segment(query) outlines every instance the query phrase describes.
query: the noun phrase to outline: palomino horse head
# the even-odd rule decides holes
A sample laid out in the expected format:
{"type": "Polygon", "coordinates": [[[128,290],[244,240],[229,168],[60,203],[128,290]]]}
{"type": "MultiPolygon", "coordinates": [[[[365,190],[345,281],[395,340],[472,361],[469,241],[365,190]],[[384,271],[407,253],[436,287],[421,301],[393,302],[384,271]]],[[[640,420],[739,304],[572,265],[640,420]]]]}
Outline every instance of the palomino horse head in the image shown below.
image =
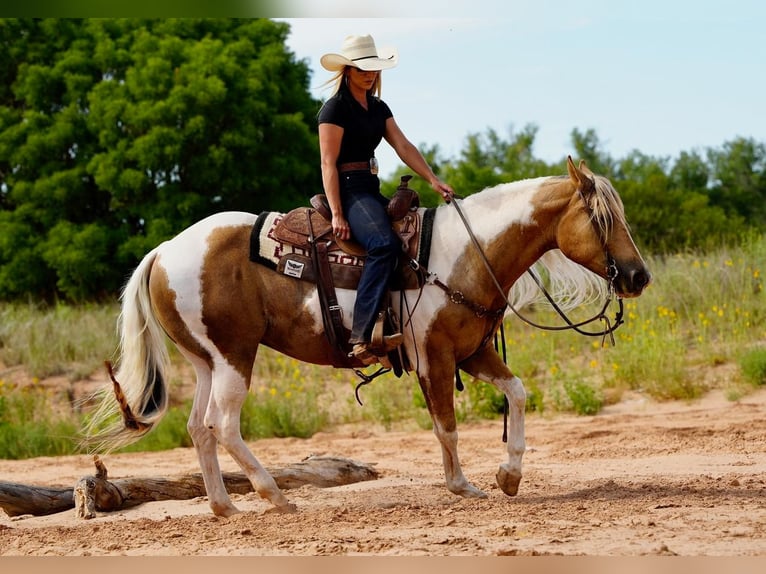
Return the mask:
{"type": "Polygon", "coordinates": [[[577,191],[569,197],[567,208],[562,212],[556,231],[555,242],[562,253],[572,260],[611,282],[618,297],[638,297],[651,280],[651,275],[633,240],[625,215],[622,201],[607,178],[592,173],[582,160],[578,168],[569,156],[567,163],[570,181],[577,191]]]}

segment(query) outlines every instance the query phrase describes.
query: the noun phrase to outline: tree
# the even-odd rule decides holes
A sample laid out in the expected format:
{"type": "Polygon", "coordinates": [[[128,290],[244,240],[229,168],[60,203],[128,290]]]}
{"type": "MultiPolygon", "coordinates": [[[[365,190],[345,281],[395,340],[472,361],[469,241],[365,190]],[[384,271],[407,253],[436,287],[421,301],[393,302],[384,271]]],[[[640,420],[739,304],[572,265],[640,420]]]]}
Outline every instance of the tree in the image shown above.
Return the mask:
{"type": "Polygon", "coordinates": [[[508,139],[503,139],[495,130],[488,128],[483,134],[477,133],[469,134],[466,139],[466,146],[462,152],[460,159],[444,167],[445,176],[459,194],[468,195],[482,190],[487,187],[527,178],[550,174],[551,168],[542,161],[534,158],[532,150],[538,129],[535,125],[528,125],[518,133],[512,129],[508,129],[508,139]]]}
{"type": "MultiPolygon", "coordinates": [[[[420,205],[424,207],[434,207],[443,202],[441,195],[434,191],[427,182],[418,177],[414,177],[407,185],[418,193],[420,205]]],[[[437,176],[443,177],[443,171],[444,161],[441,157],[438,145],[428,147],[423,144],[420,149],[421,154],[437,176]]],[[[392,176],[387,179],[381,179],[381,193],[388,198],[392,197],[401,181],[401,176],[408,174],[415,175],[408,167],[402,166],[397,169],[392,176]]]]}
{"type": "Polygon", "coordinates": [[[575,152],[573,156],[574,161],[584,160],[590,169],[595,173],[609,177],[613,175],[615,168],[615,164],[611,157],[606,152],[601,150],[601,144],[595,130],[589,129],[584,133],[575,127],[570,135],[575,152]]]}
{"type": "Polygon", "coordinates": [[[766,229],[766,146],[751,139],[738,138],[724,144],[722,150],[708,150],[708,157],[712,171],[712,184],[709,190],[711,201],[720,206],[730,215],[738,215],[762,230],[766,229]]]}
{"type": "Polygon", "coordinates": [[[29,295],[78,299],[114,294],[138,259],[158,243],[205,216],[217,211],[283,209],[302,203],[321,186],[315,116],[320,104],[308,94],[309,68],[284,47],[289,26],[263,19],[71,20],[0,20],[0,43],[7,54],[0,63],[0,236],[0,299],[29,295]]]}
{"type": "Polygon", "coordinates": [[[706,174],[698,156],[684,154],[672,169],[668,169],[668,161],[654,158],[635,151],[616,165],[617,176],[612,180],[625,203],[625,210],[634,232],[635,238],[640,248],[655,253],[668,253],[691,248],[710,248],[722,242],[734,242],[745,225],[742,219],[728,217],[722,208],[711,204],[705,190],[706,174]]]}

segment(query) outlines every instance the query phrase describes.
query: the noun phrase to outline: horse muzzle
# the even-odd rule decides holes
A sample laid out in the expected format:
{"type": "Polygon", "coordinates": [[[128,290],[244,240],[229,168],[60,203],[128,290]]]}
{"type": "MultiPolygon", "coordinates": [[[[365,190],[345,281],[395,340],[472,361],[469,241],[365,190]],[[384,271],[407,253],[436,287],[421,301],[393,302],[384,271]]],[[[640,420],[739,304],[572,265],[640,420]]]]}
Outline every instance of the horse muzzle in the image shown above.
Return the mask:
{"type": "Polygon", "coordinates": [[[623,298],[632,298],[640,296],[644,290],[652,281],[652,276],[649,270],[645,266],[641,266],[622,271],[618,274],[614,281],[614,285],[617,295],[623,298]]]}

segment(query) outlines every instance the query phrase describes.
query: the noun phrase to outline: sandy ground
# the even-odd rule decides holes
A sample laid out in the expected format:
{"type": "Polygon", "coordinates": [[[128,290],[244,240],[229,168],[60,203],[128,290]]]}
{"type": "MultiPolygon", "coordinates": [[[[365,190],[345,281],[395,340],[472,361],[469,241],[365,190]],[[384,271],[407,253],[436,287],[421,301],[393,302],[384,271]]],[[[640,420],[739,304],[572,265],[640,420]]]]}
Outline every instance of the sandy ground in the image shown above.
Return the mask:
{"type": "MultiPolygon", "coordinates": [[[[444,486],[440,449],[431,431],[391,432],[360,426],[319,434],[309,439],[267,439],[249,444],[264,466],[275,468],[299,461],[312,454],[339,456],[374,465],[382,476],[377,480],[324,489],[311,486],[285,491],[299,509],[295,515],[265,514],[270,505],[253,494],[233,496],[242,513],[227,519],[212,516],[205,499],[149,503],[123,512],[101,513],[93,520],[78,519],[72,510],[45,517],[9,517],[0,510],[0,556],[209,555],[525,556],[534,555],[639,556],[659,555],[748,557],[766,555],[766,389],[731,403],[718,391],[692,403],[656,403],[634,396],[592,417],[530,415],[527,419],[527,451],[524,461],[524,477],[517,497],[507,497],[493,484],[497,465],[505,460],[501,420],[460,426],[460,450],[465,476],[489,495],[487,499],[463,499],[448,492],[444,486]]],[[[93,474],[92,462],[87,455],[0,462],[0,480],[36,485],[73,485],[80,477],[93,474]]],[[[104,459],[111,477],[170,476],[199,471],[192,449],[179,449],[169,452],[110,456],[104,459]]],[[[239,471],[228,455],[220,455],[224,470],[239,471]]]]}

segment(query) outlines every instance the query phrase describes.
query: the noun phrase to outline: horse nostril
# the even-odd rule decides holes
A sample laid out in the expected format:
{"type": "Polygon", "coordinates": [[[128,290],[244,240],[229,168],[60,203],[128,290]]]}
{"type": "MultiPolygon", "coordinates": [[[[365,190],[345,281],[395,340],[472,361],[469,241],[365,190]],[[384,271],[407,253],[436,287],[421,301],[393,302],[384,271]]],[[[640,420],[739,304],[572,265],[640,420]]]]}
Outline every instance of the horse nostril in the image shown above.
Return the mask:
{"type": "Polygon", "coordinates": [[[651,274],[648,270],[644,269],[639,269],[637,270],[633,270],[630,275],[631,282],[635,290],[641,290],[649,284],[651,280],[651,274]]]}

